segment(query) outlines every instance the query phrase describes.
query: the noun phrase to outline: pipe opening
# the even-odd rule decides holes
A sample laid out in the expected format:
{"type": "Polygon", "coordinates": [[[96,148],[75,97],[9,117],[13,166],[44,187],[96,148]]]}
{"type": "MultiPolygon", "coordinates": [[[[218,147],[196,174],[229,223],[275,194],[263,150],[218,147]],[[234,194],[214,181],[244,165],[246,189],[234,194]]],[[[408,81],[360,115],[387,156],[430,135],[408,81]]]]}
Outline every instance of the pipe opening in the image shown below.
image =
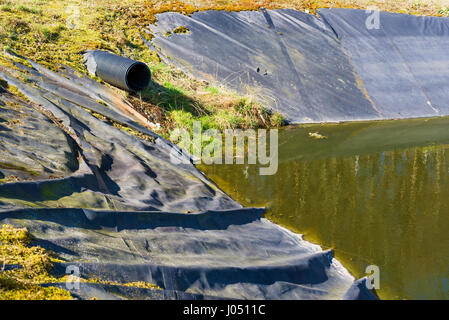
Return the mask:
{"type": "Polygon", "coordinates": [[[140,91],[148,87],[151,79],[151,73],[149,69],[145,64],[141,63],[136,63],[130,67],[127,73],[126,78],[126,82],[128,87],[132,90],[136,91],[140,91]]]}

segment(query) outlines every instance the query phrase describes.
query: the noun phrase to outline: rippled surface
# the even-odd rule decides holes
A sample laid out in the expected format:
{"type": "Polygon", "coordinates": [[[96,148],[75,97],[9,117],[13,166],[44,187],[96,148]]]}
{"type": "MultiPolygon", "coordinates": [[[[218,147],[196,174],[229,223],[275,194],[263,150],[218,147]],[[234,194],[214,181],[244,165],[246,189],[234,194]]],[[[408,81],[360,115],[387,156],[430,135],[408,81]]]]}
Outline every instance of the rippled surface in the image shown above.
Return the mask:
{"type": "Polygon", "coordinates": [[[364,276],[367,265],[377,265],[380,269],[380,288],[377,292],[381,298],[412,299],[449,299],[449,118],[436,119],[317,125],[294,127],[279,131],[279,168],[277,174],[270,176],[260,176],[256,165],[226,165],[200,166],[201,170],[220,187],[246,206],[266,206],[270,208],[267,214],[269,219],[304,235],[306,239],[327,248],[334,248],[336,257],[357,277],[364,276]],[[327,139],[314,139],[308,135],[317,131],[327,139]]]}

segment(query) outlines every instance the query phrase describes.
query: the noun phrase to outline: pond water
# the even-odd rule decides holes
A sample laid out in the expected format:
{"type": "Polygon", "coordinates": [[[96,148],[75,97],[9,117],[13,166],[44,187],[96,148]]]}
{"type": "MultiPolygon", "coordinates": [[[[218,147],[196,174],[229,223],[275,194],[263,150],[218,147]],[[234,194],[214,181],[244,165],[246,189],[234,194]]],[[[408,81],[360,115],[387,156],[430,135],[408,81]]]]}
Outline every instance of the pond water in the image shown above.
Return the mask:
{"type": "Polygon", "coordinates": [[[199,165],[201,170],[222,189],[245,206],[264,206],[268,208],[266,217],[296,232],[303,234],[305,239],[320,245],[325,249],[335,249],[335,255],[355,277],[363,277],[368,265],[377,265],[380,270],[380,288],[377,292],[381,299],[449,299],[449,118],[424,119],[309,125],[290,127],[279,131],[279,165],[277,173],[271,176],[260,176],[257,165],[199,165]],[[316,132],[327,138],[317,139],[309,135],[316,132]]]}

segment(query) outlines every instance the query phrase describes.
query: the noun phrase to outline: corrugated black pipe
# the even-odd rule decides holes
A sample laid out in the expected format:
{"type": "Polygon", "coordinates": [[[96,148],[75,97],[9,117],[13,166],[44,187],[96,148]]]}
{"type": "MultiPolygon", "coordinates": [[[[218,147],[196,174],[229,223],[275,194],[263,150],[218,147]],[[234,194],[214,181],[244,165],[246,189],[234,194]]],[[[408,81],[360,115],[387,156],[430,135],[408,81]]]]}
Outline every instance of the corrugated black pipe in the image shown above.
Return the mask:
{"type": "Polygon", "coordinates": [[[147,65],[141,62],[116,55],[105,51],[97,50],[93,51],[90,51],[85,54],[87,68],[89,69],[89,72],[93,73],[106,82],[122,89],[135,92],[143,90],[150,84],[151,78],[151,72],[147,65]]]}

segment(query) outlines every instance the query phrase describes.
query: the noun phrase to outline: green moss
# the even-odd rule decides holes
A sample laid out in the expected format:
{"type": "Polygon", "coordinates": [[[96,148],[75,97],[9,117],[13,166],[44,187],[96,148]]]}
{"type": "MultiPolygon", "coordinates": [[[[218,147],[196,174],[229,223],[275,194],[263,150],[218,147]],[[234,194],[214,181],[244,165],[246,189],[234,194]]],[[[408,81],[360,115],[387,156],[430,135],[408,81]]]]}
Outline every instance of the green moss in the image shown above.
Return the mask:
{"type": "Polygon", "coordinates": [[[102,104],[104,106],[108,107],[108,105],[102,100],[97,100],[97,103],[102,104]]]}
{"type": "Polygon", "coordinates": [[[44,299],[72,299],[70,293],[61,289],[52,287],[48,288],[44,288],[38,285],[46,279],[57,280],[48,274],[52,266],[52,262],[56,260],[51,253],[39,247],[29,247],[31,237],[25,228],[17,228],[10,225],[3,225],[0,229],[0,259],[4,265],[9,264],[18,264],[22,266],[21,268],[0,272],[0,300],[35,299],[43,300],[44,299]]]}
{"type": "Polygon", "coordinates": [[[167,81],[162,84],[169,90],[175,93],[177,93],[181,94],[185,93],[183,89],[174,85],[171,83],[167,81]]]}

